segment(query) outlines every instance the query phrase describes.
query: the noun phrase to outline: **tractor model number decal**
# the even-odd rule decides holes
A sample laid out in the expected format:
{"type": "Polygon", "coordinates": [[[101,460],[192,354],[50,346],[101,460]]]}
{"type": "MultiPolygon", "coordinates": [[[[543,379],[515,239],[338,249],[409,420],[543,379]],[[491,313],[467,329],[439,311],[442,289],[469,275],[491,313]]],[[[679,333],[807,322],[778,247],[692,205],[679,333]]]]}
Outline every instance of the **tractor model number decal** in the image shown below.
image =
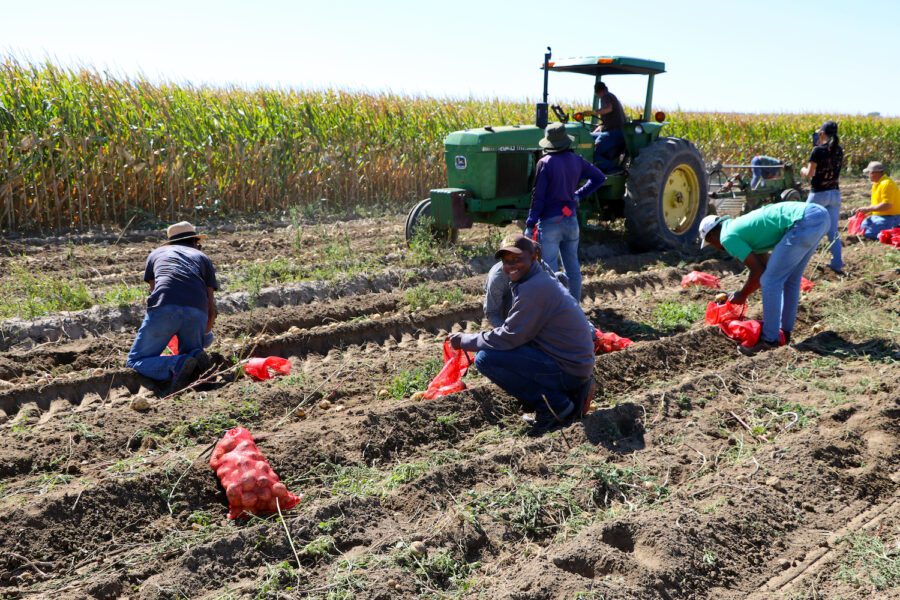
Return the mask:
{"type": "Polygon", "coordinates": [[[455,156],[455,167],[459,170],[463,170],[467,168],[467,160],[465,156],[455,156]]]}
{"type": "Polygon", "coordinates": [[[485,146],[481,148],[481,152],[512,152],[535,151],[539,150],[541,148],[533,148],[525,146],[499,146],[497,147],[485,146]]]}

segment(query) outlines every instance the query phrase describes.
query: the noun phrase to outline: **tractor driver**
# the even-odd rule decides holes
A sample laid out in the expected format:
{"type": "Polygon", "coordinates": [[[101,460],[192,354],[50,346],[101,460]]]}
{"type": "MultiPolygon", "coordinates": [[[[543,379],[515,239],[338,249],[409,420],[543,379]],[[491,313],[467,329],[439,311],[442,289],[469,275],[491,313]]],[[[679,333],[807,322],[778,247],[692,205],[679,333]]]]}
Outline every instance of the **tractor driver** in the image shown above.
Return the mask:
{"type": "Polygon", "coordinates": [[[600,98],[600,109],[590,114],[600,117],[601,123],[592,133],[595,137],[594,164],[607,174],[614,173],[621,170],[617,163],[617,159],[625,147],[625,143],[623,130],[626,118],[622,105],[616,96],[608,91],[606,84],[598,81],[595,85],[595,95],[600,98]]]}

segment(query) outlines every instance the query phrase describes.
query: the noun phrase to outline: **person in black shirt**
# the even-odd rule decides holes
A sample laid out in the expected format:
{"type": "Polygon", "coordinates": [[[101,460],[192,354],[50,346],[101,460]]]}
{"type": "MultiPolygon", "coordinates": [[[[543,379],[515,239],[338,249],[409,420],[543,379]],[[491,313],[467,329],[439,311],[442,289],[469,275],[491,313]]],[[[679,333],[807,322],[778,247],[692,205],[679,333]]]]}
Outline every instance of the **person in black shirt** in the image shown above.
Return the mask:
{"type": "Polygon", "coordinates": [[[594,163],[605,173],[617,172],[621,170],[615,162],[625,147],[625,143],[623,130],[625,123],[625,114],[622,105],[616,96],[609,92],[605,83],[597,82],[595,86],[595,93],[600,99],[600,108],[592,114],[600,117],[601,123],[592,134],[595,138],[594,163]]]}
{"type": "Polygon", "coordinates": [[[834,272],[843,275],[842,249],[838,229],[838,223],[841,204],[841,195],[839,187],[839,178],[843,163],[843,150],[839,143],[837,122],[828,120],[817,131],[817,143],[812,152],[807,166],[801,169],[801,175],[811,178],[811,193],[806,201],[824,206],[829,211],[830,223],[828,237],[830,243],[831,259],[829,266],[834,272]]]}

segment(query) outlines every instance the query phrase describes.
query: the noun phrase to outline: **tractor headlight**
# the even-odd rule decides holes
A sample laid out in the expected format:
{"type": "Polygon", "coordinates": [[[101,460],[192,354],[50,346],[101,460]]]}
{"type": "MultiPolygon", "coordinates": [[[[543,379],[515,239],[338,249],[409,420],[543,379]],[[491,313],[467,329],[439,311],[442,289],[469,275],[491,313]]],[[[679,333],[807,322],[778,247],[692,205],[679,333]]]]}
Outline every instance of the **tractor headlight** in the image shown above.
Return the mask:
{"type": "Polygon", "coordinates": [[[643,128],[639,125],[637,125],[636,127],[635,125],[634,132],[637,134],[642,134],[643,132],[643,128]]]}

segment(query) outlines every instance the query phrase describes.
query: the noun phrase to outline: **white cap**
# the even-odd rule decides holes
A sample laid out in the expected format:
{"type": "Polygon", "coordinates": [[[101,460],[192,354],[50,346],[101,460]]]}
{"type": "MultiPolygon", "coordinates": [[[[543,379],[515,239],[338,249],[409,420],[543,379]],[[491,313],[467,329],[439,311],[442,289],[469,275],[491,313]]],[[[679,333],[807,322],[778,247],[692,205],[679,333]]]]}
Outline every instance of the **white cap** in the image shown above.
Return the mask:
{"type": "Polygon", "coordinates": [[[698,233],[701,241],[701,249],[707,245],[706,238],[707,234],[718,225],[729,217],[725,216],[708,215],[702,219],[700,224],[698,233]]]}

